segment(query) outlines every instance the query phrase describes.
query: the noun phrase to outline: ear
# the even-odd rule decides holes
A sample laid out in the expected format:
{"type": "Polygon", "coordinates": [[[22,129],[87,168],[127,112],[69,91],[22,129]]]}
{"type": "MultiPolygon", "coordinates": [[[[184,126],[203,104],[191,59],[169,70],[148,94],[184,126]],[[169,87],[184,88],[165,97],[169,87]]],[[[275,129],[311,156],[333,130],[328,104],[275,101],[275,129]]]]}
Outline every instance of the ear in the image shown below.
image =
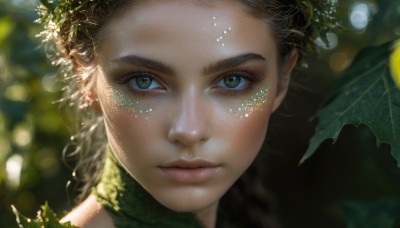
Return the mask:
{"type": "Polygon", "coordinates": [[[82,94],[83,92],[83,97],[85,106],[97,112],[102,112],[101,106],[96,92],[97,76],[96,74],[93,74],[89,77],[82,78],[82,80],[80,83],[80,88],[82,94]]]}
{"type": "Polygon", "coordinates": [[[97,94],[93,91],[93,88],[91,88],[91,89],[84,92],[84,101],[87,107],[88,107],[97,112],[102,112],[101,107],[99,101],[97,97],[97,94]]]}
{"type": "Polygon", "coordinates": [[[283,60],[279,67],[278,84],[277,93],[273,104],[273,108],[272,111],[274,112],[280,105],[284,99],[287,93],[291,76],[293,70],[297,64],[299,54],[297,49],[293,49],[283,60]]]}

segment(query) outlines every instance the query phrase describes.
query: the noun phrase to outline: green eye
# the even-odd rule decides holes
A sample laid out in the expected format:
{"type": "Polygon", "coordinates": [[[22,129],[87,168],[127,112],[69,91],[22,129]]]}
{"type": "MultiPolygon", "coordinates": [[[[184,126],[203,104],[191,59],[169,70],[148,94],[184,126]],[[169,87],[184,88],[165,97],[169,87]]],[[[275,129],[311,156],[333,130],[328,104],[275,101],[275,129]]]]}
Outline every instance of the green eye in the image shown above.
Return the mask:
{"type": "Polygon", "coordinates": [[[241,76],[233,75],[229,76],[228,76],[223,79],[223,83],[226,87],[231,88],[237,88],[240,83],[241,85],[242,78],[241,76]]]}
{"type": "Polygon", "coordinates": [[[153,80],[153,79],[149,77],[144,76],[142,77],[137,77],[135,80],[136,84],[139,89],[149,89],[152,84],[153,80]]]}
{"type": "Polygon", "coordinates": [[[132,89],[137,90],[149,90],[158,89],[162,87],[158,82],[154,80],[152,76],[147,76],[143,74],[139,73],[137,73],[139,74],[135,77],[129,80],[129,84],[132,89]]]}

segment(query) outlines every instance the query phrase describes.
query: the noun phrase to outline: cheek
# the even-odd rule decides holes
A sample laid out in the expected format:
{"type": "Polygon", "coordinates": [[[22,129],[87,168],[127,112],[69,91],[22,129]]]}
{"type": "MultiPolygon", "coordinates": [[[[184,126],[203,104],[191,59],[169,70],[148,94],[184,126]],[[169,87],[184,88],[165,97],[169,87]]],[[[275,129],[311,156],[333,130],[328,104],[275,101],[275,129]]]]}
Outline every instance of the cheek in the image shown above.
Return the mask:
{"type": "Polygon", "coordinates": [[[152,114],[136,114],[132,110],[128,110],[121,108],[116,108],[106,105],[103,106],[103,112],[107,133],[107,137],[111,147],[124,166],[127,171],[134,177],[145,175],[144,171],[149,169],[148,167],[157,163],[159,156],[149,156],[153,150],[154,146],[154,140],[159,139],[160,129],[152,126],[155,118],[147,117],[152,114]]]}
{"type": "Polygon", "coordinates": [[[256,148],[260,147],[264,139],[268,125],[269,117],[271,113],[272,103],[269,96],[269,88],[264,87],[259,90],[246,99],[241,102],[234,105],[229,109],[229,116],[225,118],[230,121],[224,126],[231,126],[230,132],[232,132],[237,140],[232,141],[239,146],[249,148],[249,149],[254,147],[256,148]]]}
{"type": "MultiPolygon", "coordinates": [[[[233,124],[229,130],[232,136],[230,140],[232,150],[236,153],[229,156],[233,157],[237,157],[240,164],[242,162],[247,163],[251,163],[258,153],[264,141],[268,126],[270,114],[269,110],[262,110],[251,114],[249,117],[238,120],[233,124]]],[[[234,118],[238,119],[237,115],[234,118]]]]}
{"type": "Polygon", "coordinates": [[[109,141],[115,150],[120,151],[124,151],[131,146],[132,142],[140,140],[143,136],[144,130],[146,130],[147,118],[153,111],[151,104],[148,104],[132,96],[129,96],[123,92],[115,88],[112,88],[105,79],[100,78],[96,85],[98,98],[100,103],[105,122],[107,132],[107,136],[109,141]]]}
{"type": "Polygon", "coordinates": [[[125,147],[138,141],[140,142],[145,141],[147,135],[151,135],[151,126],[152,118],[148,118],[153,115],[153,107],[148,105],[139,103],[139,104],[132,105],[133,100],[124,100],[130,103],[126,106],[118,106],[114,105],[119,102],[118,101],[106,98],[102,105],[103,114],[105,121],[109,138],[117,142],[118,145],[125,147]]]}
{"type": "Polygon", "coordinates": [[[222,159],[232,164],[230,172],[231,172],[238,176],[242,174],[254,160],[260,150],[265,138],[272,109],[272,103],[267,101],[252,107],[250,112],[240,111],[236,113],[229,112],[230,115],[224,116],[224,126],[219,134],[223,136],[225,143],[229,145],[229,149],[222,159]]]}

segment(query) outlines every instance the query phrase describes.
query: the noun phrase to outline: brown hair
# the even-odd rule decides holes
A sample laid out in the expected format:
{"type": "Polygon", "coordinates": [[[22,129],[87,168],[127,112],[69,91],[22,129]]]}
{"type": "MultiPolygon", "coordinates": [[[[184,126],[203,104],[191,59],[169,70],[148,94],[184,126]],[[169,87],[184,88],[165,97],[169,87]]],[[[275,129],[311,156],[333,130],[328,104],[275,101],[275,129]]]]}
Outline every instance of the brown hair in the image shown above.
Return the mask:
{"type": "MultiPolygon", "coordinates": [[[[122,0],[107,1],[103,0],[86,1],[83,7],[68,14],[68,18],[61,24],[56,39],[56,46],[54,46],[55,60],[54,64],[60,66],[65,84],[63,91],[64,95],[61,100],[67,108],[73,111],[76,132],[71,139],[71,144],[64,152],[66,158],[78,156],[73,175],[76,179],[84,184],[80,188],[82,199],[89,194],[89,190],[98,183],[103,166],[107,147],[105,131],[102,116],[88,108],[84,96],[92,83],[92,75],[96,74],[95,65],[95,52],[98,39],[97,35],[112,17],[125,9],[127,4],[132,4],[136,1],[122,0]]],[[[273,30],[277,43],[281,61],[295,48],[302,54],[308,39],[312,39],[310,29],[307,25],[307,11],[302,4],[295,0],[239,0],[252,15],[259,17],[268,18],[269,24],[273,30]]],[[[255,162],[250,169],[244,174],[224,197],[221,204],[222,209],[227,216],[237,224],[248,227],[272,227],[272,219],[268,216],[270,212],[270,202],[257,173],[258,166],[255,162]]],[[[70,4],[82,4],[77,0],[72,0],[70,4]]]]}

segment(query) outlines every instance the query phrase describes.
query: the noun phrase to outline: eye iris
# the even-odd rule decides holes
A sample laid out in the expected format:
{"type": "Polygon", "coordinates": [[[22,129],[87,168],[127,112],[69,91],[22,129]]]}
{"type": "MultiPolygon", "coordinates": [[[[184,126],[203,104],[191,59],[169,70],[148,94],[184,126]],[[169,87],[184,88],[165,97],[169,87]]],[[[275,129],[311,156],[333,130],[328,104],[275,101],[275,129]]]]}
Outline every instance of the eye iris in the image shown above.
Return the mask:
{"type": "Polygon", "coordinates": [[[136,77],[136,82],[137,86],[141,89],[148,89],[151,85],[153,80],[149,77],[138,77],[137,79],[136,77]]]}
{"type": "Polygon", "coordinates": [[[237,76],[229,76],[224,78],[224,83],[227,87],[231,88],[235,88],[239,85],[241,81],[241,77],[237,76]]]}

